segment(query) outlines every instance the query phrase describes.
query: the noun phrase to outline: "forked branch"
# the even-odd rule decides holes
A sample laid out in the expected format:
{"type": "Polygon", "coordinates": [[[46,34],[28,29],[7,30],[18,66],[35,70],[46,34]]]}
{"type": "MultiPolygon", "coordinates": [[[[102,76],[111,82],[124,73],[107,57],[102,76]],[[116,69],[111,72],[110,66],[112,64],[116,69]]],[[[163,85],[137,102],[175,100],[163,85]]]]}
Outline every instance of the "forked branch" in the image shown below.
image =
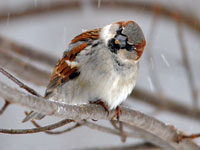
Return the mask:
{"type": "MultiPolygon", "coordinates": [[[[0,94],[2,98],[7,99],[11,103],[17,103],[27,107],[35,111],[42,113],[46,115],[53,115],[59,117],[66,118],[78,121],[86,119],[91,119],[100,120],[98,119],[110,120],[115,115],[115,111],[111,111],[109,117],[101,106],[95,105],[89,105],[74,106],[46,100],[40,97],[33,96],[19,91],[16,89],[10,87],[4,83],[0,81],[0,94]]],[[[175,141],[177,137],[177,131],[170,126],[168,126],[161,122],[153,118],[143,114],[137,111],[131,110],[127,108],[122,108],[122,114],[120,117],[120,121],[124,122],[136,128],[138,132],[142,135],[143,139],[154,143],[157,145],[171,149],[178,150],[190,149],[197,150],[200,148],[196,144],[189,140],[185,140],[178,144],[175,141]]]]}

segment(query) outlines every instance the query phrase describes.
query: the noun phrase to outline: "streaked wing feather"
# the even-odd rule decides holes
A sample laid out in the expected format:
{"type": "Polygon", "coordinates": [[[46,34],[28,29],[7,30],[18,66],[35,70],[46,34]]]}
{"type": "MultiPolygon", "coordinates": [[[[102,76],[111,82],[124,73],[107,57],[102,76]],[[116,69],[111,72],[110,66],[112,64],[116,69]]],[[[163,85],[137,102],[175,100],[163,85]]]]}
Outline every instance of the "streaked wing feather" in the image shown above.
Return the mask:
{"type": "Polygon", "coordinates": [[[55,67],[51,76],[49,86],[48,84],[45,96],[46,97],[52,93],[53,91],[53,90],[62,85],[71,79],[73,79],[79,75],[78,68],[78,66],[69,64],[66,62],[74,62],[77,55],[84,49],[89,45],[87,41],[95,40],[99,38],[99,33],[100,29],[93,29],[95,30],[90,30],[81,34],[77,36],[72,40],[70,44],[72,44],[76,45],[72,50],[64,52],[64,54],[63,58],[58,61],[55,67]],[[78,45],[74,44],[75,42],[85,41],[78,45]]]}
{"type": "Polygon", "coordinates": [[[75,43],[79,41],[82,41],[95,40],[99,38],[99,31],[102,29],[100,28],[98,29],[89,30],[85,32],[84,32],[81,34],[75,37],[71,42],[71,44],[75,43]]]}

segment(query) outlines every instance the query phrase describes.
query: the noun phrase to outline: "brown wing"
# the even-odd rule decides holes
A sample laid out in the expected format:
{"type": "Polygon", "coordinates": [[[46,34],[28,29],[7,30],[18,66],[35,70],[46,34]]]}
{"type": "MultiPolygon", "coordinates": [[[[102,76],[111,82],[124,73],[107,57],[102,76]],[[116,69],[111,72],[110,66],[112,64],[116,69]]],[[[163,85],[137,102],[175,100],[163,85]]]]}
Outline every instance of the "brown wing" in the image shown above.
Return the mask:
{"type": "Polygon", "coordinates": [[[81,34],[73,39],[71,42],[71,44],[81,41],[85,41],[81,43],[83,44],[78,45],[78,46],[75,44],[76,46],[71,51],[65,52],[63,58],[59,60],[55,67],[51,76],[49,85],[47,87],[46,94],[45,92],[45,97],[52,93],[55,88],[67,82],[68,80],[76,78],[80,73],[78,71],[78,65],[75,65],[73,64],[76,57],[78,53],[79,53],[89,45],[87,41],[95,40],[98,39],[100,29],[93,29],[95,30],[90,30],[81,34]]]}
{"type": "Polygon", "coordinates": [[[84,32],[81,34],[75,37],[71,42],[71,44],[75,43],[79,41],[83,41],[87,40],[85,41],[91,40],[95,40],[99,38],[99,31],[102,29],[98,28],[100,29],[87,30],[89,31],[84,32]]]}

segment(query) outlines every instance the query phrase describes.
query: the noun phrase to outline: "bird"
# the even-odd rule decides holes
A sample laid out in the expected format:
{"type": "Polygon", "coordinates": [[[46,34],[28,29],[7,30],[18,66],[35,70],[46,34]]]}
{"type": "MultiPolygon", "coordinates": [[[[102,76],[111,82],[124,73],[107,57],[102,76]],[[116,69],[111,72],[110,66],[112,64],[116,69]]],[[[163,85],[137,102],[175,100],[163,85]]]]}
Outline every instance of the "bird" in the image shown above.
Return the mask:
{"type": "MultiPolygon", "coordinates": [[[[101,28],[85,31],[74,38],[69,45],[67,50],[64,52],[62,57],[57,63],[53,70],[50,80],[45,93],[44,98],[51,101],[55,101],[71,105],[90,104],[88,103],[100,104],[104,107],[106,111],[116,109],[118,110],[117,117],[119,117],[121,111],[119,105],[124,102],[135,86],[138,73],[138,63],[143,53],[146,43],[146,41],[142,30],[136,22],[132,21],[120,21],[105,26],[101,28]]],[[[31,119],[42,119],[45,115],[32,111],[24,118],[23,123],[31,119]]]]}

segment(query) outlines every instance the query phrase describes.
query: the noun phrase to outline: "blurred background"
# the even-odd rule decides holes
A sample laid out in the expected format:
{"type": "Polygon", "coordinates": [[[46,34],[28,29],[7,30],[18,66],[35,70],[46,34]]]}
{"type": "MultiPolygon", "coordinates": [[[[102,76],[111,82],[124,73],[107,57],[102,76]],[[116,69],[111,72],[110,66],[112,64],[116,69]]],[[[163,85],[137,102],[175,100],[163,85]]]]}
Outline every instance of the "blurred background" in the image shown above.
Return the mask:
{"type": "MultiPolygon", "coordinates": [[[[200,78],[200,8],[200,1],[196,0],[132,0],[111,1],[99,0],[72,1],[62,0],[58,1],[50,0],[0,0],[0,51],[9,51],[3,43],[4,39],[18,43],[47,54],[58,59],[62,56],[63,52],[67,47],[71,39],[82,32],[89,29],[99,28],[111,23],[124,20],[133,20],[139,24],[143,31],[146,38],[147,44],[144,54],[140,62],[140,69],[136,87],[132,94],[124,104],[126,106],[145,113],[154,117],[162,121],[167,124],[173,125],[178,129],[183,131],[188,134],[200,132],[200,113],[199,108],[200,78]]],[[[56,149],[75,149],[91,147],[96,147],[126,145],[143,142],[139,139],[127,139],[127,143],[122,143],[119,137],[105,133],[89,129],[86,127],[82,127],[67,133],[60,135],[48,135],[44,133],[40,133],[23,135],[14,135],[0,134],[0,150],[6,150],[19,149],[23,150],[28,149],[47,149],[51,150],[56,149]]],[[[29,122],[24,124],[20,122],[24,117],[25,108],[18,105],[11,105],[0,117],[0,128],[30,128],[34,126],[29,122]]],[[[12,60],[7,59],[7,63],[0,62],[0,66],[6,69],[22,81],[43,95],[45,90],[45,86],[39,86],[27,80],[20,79],[20,73],[15,74],[15,71],[9,69],[9,64],[12,60]]],[[[29,58],[23,60],[49,72],[52,72],[52,65],[40,65],[29,58]]],[[[47,117],[43,120],[39,122],[44,125],[54,122],[59,119],[53,117],[47,117]]],[[[0,79],[17,88],[17,86],[8,80],[1,74],[0,79]]],[[[108,122],[98,121],[98,123],[110,126],[108,122]]],[[[4,100],[0,99],[0,107],[4,105],[4,100]]],[[[200,139],[195,141],[200,145],[200,139]]]]}

